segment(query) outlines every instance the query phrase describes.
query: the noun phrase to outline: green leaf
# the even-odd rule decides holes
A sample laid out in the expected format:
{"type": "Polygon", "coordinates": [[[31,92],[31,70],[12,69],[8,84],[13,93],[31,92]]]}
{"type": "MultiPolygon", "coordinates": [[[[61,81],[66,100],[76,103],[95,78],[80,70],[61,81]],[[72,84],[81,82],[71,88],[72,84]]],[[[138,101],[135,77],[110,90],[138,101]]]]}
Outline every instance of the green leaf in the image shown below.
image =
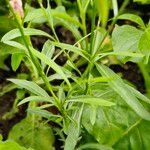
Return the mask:
{"type": "Polygon", "coordinates": [[[62,43],[52,42],[51,41],[52,44],[62,49],[66,49],[67,50],[75,53],[81,56],[87,60],[88,60],[87,55],[88,55],[86,51],[81,49],[81,48],[76,47],[69,44],[62,43]]]}
{"type": "Polygon", "coordinates": [[[116,105],[114,103],[103,99],[98,97],[94,97],[90,96],[92,97],[88,96],[79,96],[72,98],[66,101],[69,102],[77,102],[86,103],[91,105],[100,106],[111,106],[116,105]]]}
{"type": "Polygon", "coordinates": [[[127,13],[128,14],[123,14],[117,17],[117,19],[125,20],[129,20],[138,24],[141,28],[145,29],[145,25],[142,19],[140,19],[142,18],[136,15],[127,13]]]}
{"type": "Polygon", "coordinates": [[[33,102],[31,101],[38,102],[46,102],[53,103],[53,98],[49,97],[35,96],[32,96],[25,98],[18,103],[18,106],[23,104],[27,102],[33,102]]]}
{"type": "Polygon", "coordinates": [[[23,58],[23,55],[21,54],[12,54],[11,59],[11,64],[13,71],[16,71],[20,65],[21,62],[23,58]]]}
{"type": "MultiPolygon", "coordinates": [[[[129,52],[139,52],[138,45],[138,43],[141,37],[143,32],[139,30],[134,27],[128,25],[124,25],[120,27],[116,26],[112,34],[112,40],[113,50],[116,52],[124,52],[122,51],[129,52]]],[[[123,56],[118,58],[122,60],[122,61],[126,60],[127,57],[125,56],[123,56]]],[[[131,59],[134,61],[137,61],[133,59],[131,59]]]]}
{"type": "Polygon", "coordinates": [[[94,53],[95,55],[101,46],[105,36],[106,32],[104,29],[100,28],[100,29],[95,31],[94,33],[93,42],[92,54],[94,57],[94,53]]]}
{"type": "Polygon", "coordinates": [[[112,81],[108,82],[109,86],[117,93],[118,93],[127,104],[142,118],[146,120],[149,120],[150,122],[150,114],[143,106],[130,90],[126,88],[126,86],[122,79],[110,69],[107,67],[103,65],[100,65],[96,64],[97,70],[103,75],[101,76],[105,76],[107,77],[111,75],[114,76],[116,76],[116,79],[112,81]]]}
{"type": "Polygon", "coordinates": [[[80,109],[75,111],[73,119],[77,122],[72,122],[70,123],[68,132],[67,137],[65,141],[64,150],[74,150],[76,146],[79,139],[79,137],[81,130],[80,132],[81,128],[81,119],[84,106],[83,104],[81,107],[80,105],[80,109]]]}
{"type": "Polygon", "coordinates": [[[149,141],[150,139],[150,135],[149,137],[150,132],[149,125],[150,127],[150,122],[146,121],[137,121],[134,125],[131,131],[129,130],[127,130],[122,138],[114,145],[114,149],[119,150],[123,148],[124,150],[128,150],[128,146],[129,147],[133,150],[141,150],[145,149],[143,150],[148,150],[150,149],[150,145],[149,141]],[[128,132],[129,131],[131,132],[128,132]]]}
{"type": "Polygon", "coordinates": [[[87,8],[89,4],[90,0],[77,0],[78,5],[81,13],[86,13],[87,8]]]}
{"type": "MultiPolygon", "coordinates": [[[[47,33],[43,31],[37,29],[31,28],[24,28],[23,31],[24,29],[24,34],[28,36],[37,35],[49,37],[49,38],[54,39],[53,37],[52,37],[47,33]]],[[[7,33],[2,37],[1,41],[5,43],[7,41],[9,41],[18,37],[21,37],[21,34],[19,29],[14,29],[12,30],[7,33]]]]}
{"type": "Polygon", "coordinates": [[[133,2],[140,2],[142,4],[150,4],[150,0],[133,0],[133,2]]]}
{"type": "Polygon", "coordinates": [[[62,77],[70,87],[71,87],[70,83],[68,79],[60,66],[58,65],[52,60],[48,58],[43,54],[33,49],[32,51],[34,55],[46,64],[48,65],[52,68],[61,76],[62,76],[62,77]]]}
{"type": "Polygon", "coordinates": [[[88,143],[83,145],[82,145],[78,148],[75,150],[85,150],[89,149],[98,150],[112,150],[114,149],[108,146],[103,145],[96,143],[88,143]]]}
{"type": "Polygon", "coordinates": [[[36,9],[33,9],[29,11],[28,12],[24,19],[24,22],[29,22],[30,21],[34,23],[41,23],[41,24],[45,22],[46,22],[46,18],[44,17],[44,13],[42,9],[40,8],[36,9]]]}
{"type": "Polygon", "coordinates": [[[2,142],[0,140],[0,150],[34,150],[30,148],[26,149],[26,148],[21,146],[17,143],[11,140],[6,140],[8,141],[2,142]]]}
{"type": "Polygon", "coordinates": [[[34,114],[38,116],[43,117],[50,121],[56,122],[57,124],[57,119],[60,119],[62,117],[58,115],[55,115],[52,113],[46,110],[44,110],[38,107],[34,108],[30,108],[29,107],[28,112],[34,114]]]}
{"type": "MultiPolygon", "coordinates": [[[[51,59],[54,53],[55,49],[56,48],[52,45],[50,40],[47,40],[44,44],[41,54],[42,52],[47,58],[51,59]]],[[[44,69],[46,65],[42,62],[43,69],[44,69]]]]}
{"type": "Polygon", "coordinates": [[[127,88],[129,88],[129,89],[136,97],[145,102],[149,104],[150,104],[150,99],[144,95],[142,94],[134,88],[126,84],[127,88]]]}
{"type": "Polygon", "coordinates": [[[10,81],[14,83],[23,88],[24,88],[29,91],[33,93],[34,94],[38,95],[39,96],[45,97],[49,97],[48,93],[43,89],[35,83],[31,81],[24,80],[20,79],[8,79],[8,81],[10,81]]]}
{"type": "Polygon", "coordinates": [[[14,140],[15,141],[21,145],[27,148],[31,147],[32,148],[36,150],[42,150],[40,149],[47,150],[53,150],[53,146],[54,138],[51,128],[46,124],[41,123],[37,122],[37,119],[34,123],[30,118],[26,118],[14,126],[10,132],[9,135],[8,139],[14,140]]]}
{"type": "Polygon", "coordinates": [[[99,13],[100,20],[103,28],[104,27],[105,27],[107,23],[109,14],[109,0],[95,0],[95,4],[97,9],[99,13]]]}
{"type": "Polygon", "coordinates": [[[139,41],[138,47],[142,53],[144,53],[146,55],[150,55],[150,41],[149,43],[150,39],[150,26],[146,29],[145,30],[141,37],[139,41]]]}

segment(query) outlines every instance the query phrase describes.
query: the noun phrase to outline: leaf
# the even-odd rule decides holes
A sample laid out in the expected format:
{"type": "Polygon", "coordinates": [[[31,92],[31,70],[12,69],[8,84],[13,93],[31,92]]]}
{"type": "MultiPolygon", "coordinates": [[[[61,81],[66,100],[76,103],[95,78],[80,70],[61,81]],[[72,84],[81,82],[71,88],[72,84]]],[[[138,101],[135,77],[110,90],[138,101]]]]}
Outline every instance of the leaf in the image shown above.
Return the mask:
{"type": "Polygon", "coordinates": [[[0,140],[0,150],[34,150],[30,148],[26,149],[26,148],[21,146],[17,143],[11,140],[6,140],[8,141],[2,142],[0,140]]]}
{"type": "Polygon", "coordinates": [[[94,34],[93,42],[92,55],[96,54],[100,47],[101,47],[104,37],[106,33],[106,31],[100,28],[100,29],[95,31],[94,34]]]}
{"type": "Polygon", "coordinates": [[[46,110],[44,110],[38,107],[34,108],[29,108],[28,111],[30,113],[37,115],[41,117],[43,117],[50,121],[56,122],[57,124],[57,119],[60,118],[61,118],[61,116],[52,114],[52,113],[46,110]]]}
{"type": "Polygon", "coordinates": [[[87,60],[88,60],[87,55],[88,55],[86,51],[74,46],[71,46],[73,45],[63,43],[51,42],[52,44],[62,49],[66,49],[67,50],[75,53],[81,56],[87,60]]]}
{"type": "Polygon", "coordinates": [[[109,14],[109,0],[95,0],[95,4],[97,9],[99,13],[100,20],[103,28],[104,27],[105,27],[107,23],[109,14]]]}
{"type": "Polygon", "coordinates": [[[44,13],[42,9],[40,8],[36,9],[33,9],[29,11],[28,12],[24,19],[24,22],[29,22],[30,21],[34,23],[38,23],[42,24],[42,23],[46,22],[46,18],[44,17],[44,13]]]}
{"type": "Polygon", "coordinates": [[[67,137],[65,141],[64,150],[74,150],[77,144],[79,138],[81,127],[81,121],[82,113],[84,106],[83,104],[80,109],[75,111],[74,116],[74,118],[73,119],[77,122],[72,122],[70,123],[68,132],[67,137]]]}
{"type": "Polygon", "coordinates": [[[72,98],[66,101],[71,102],[77,102],[86,103],[91,105],[100,106],[111,106],[115,105],[115,104],[109,101],[107,101],[101,98],[97,97],[82,96],[79,96],[72,98]]]}
{"type": "Polygon", "coordinates": [[[89,4],[90,0],[77,0],[78,5],[81,12],[82,13],[86,13],[87,8],[89,4]]]}
{"type": "Polygon", "coordinates": [[[113,150],[111,147],[103,145],[96,143],[88,143],[83,145],[82,145],[78,148],[75,150],[85,150],[89,149],[98,150],[113,150]]]}
{"type": "Polygon", "coordinates": [[[25,118],[27,119],[24,119],[13,127],[9,134],[8,140],[9,139],[13,140],[15,141],[21,145],[27,148],[31,147],[32,148],[36,150],[42,150],[40,149],[47,150],[53,150],[54,134],[53,136],[52,129],[46,124],[40,123],[36,120],[34,123],[30,118],[25,118]]]}
{"type": "Polygon", "coordinates": [[[140,2],[142,4],[150,4],[150,0],[133,0],[133,2],[140,2]]]}
{"type": "Polygon", "coordinates": [[[122,148],[126,150],[128,150],[128,146],[129,147],[133,150],[144,150],[142,149],[148,150],[150,148],[150,144],[149,142],[150,138],[149,133],[150,135],[150,130],[149,128],[150,122],[146,121],[139,121],[141,122],[137,122],[134,124],[135,126],[132,130],[132,132],[126,132],[126,133],[114,146],[115,149],[118,150],[122,149],[122,148]]]}
{"type": "MultiPolygon", "coordinates": [[[[122,51],[129,52],[138,52],[138,43],[141,37],[143,32],[139,30],[134,27],[128,25],[124,25],[120,27],[116,27],[113,32],[112,35],[112,40],[113,50],[116,52],[124,52],[122,51]]],[[[123,61],[128,57],[123,56],[118,58],[122,60],[123,61]]],[[[134,61],[136,60],[131,59],[134,61]]]]}
{"type": "MultiPolygon", "coordinates": [[[[53,37],[52,37],[47,33],[43,31],[37,29],[31,28],[24,28],[23,30],[25,35],[29,36],[34,35],[46,36],[47,37],[53,39],[53,37]]],[[[12,30],[7,33],[2,37],[1,41],[5,43],[7,41],[9,41],[18,37],[21,37],[21,34],[19,29],[14,29],[12,30]]]]}
{"type": "Polygon", "coordinates": [[[112,70],[107,67],[103,65],[100,65],[96,64],[97,70],[103,75],[101,76],[105,76],[107,77],[111,75],[114,76],[116,76],[116,79],[112,81],[108,82],[109,86],[117,93],[118,93],[127,104],[142,118],[146,120],[149,120],[150,122],[150,114],[143,106],[134,95],[130,90],[126,88],[126,86],[120,77],[113,72],[112,70]]]}
{"type": "Polygon", "coordinates": [[[33,49],[32,51],[34,55],[46,64],[48,65],[53,69],[65,80],[67,84],[71,87],[70,83],[68,79],[60,66],[58,65],[52,60],[48,58],[43,54],[33,49]]]}
{"type": "Polygon", "coordinates": [[[123,14],[117,17],[117,19],[125,20],[129,20],[138,24],[138,26],[139,24],[141,28],[145,29],[145,25],[142,19],[140,19],[142,18],[136,15],[127,13],[128,14],[123,14]]]}
{"type": "Polygon", "coordinates": [[[23,58],[23,55],[21,54],[12,54],[11,59],[11,64],[13,71],[16,71],[20,65],[21,62],[23,58]]]}
{"type": "MultiPolygon", "coordinates": [[[[123,132],[123,125],[121,125],[125,122],[126,124],[126,119],[123,114],[120,110],[120,106],[119,108],[118,104],[115,108],[112,107],[108,108],[107,106],[106,110],[102,108],[98,107],[97,109],[96,120],[93,126],[91,123],[90,118],[90,107],[86,107],[83,112],[82,121],[83,126],[93,137],[99,144],[110,146],[110,147],[119,139],[123,132]],[[116,108],[116,107],[118,108],[118,112],[116,108]],[[112,114],[109,114],[110,113],[112,114]]],[[[123,112],[125,112],[124,109],[123,112]]],[[[125,125],[124,128],[126,127],[125,125]]]]}
{"type": "MultiPolygon", "coordinates": [[[[42,52],[47,58],[51,59],[54,53],[55,49],[55,47],[51,44],[50,40],[47,40],[44,44],[41,54],[42,52]]],[[[45,65],[42,61],[43,70],[45,67],[45,65]]]]}
{"type": "MultiPolygon", "coordinates": [[[[106,145],[116,150],[129,150],[129,148],[132,148],[132,150],[137,150],[137,149],[141,150],[146,149],[148,150],[150,146],[149,142],[149,137],[150,131],[147,127],[149,126],[150,122],[150,121],[145,121],[140,118],[126,103],[121,97],[118,93],[114,92],[110,87],[109,84],[99,83],[95,83],[97,84],[94,84],[90,87],[91,91],[90,91],[93,96],[101,96],[101,98],[106,99],[112,99],[110,100],[116,104],[116,105],[112,107],[97,107],[96,119],[94,125],[92,125],[90,116],[91,114],[91,106],[85,104],[85,108],[83,112],[82,118],[82,122],[83,128],[85,128],[87,132],[86,131],[86,136],[88,131],[91,136],[92,141],[94,142],[94,138],[99,144],[104,145],[106,145]],[[136,143],[134,145],[139,147],[134,148],[132,143],[136,143]],[[141,131],[141,128],[139,133],[138,127],[139,130],[140,126],[143,126],[141,131]],[[134,142],[133,140],[131,137],[134,137],[134,142]]],[[[87,139],[86,143],[90,142],[87,139]]],[[[92,148],[96,150],[96,147],[92,148]]],[[[109,76],[111,75],[110,73],[109,76]]],[[[116,79],[115,77],[114,80],[116,79]]]]}
{"type": "Polygon", "coordinates": [[[129,88],[129,89],[136,97],[145,102],[149,104],[150,104],[150,99],[144,95],[142,94],[134,88],[126,84],[127,88],[129,88]]]}
{"type": "Polygon", "coordinates": [[[25,98],[18,103],[18,107],[19,106],[27,102],[33,102],[31,101],[38,102],[46,102],[53,103],[53,98],[49,97],[35,96],[32,96],[25,98]]]}
{"type": "Polygon", "coordinates": [[[138,47],[140,51],[146,55],[150,55],[150,41],[149,43],[150,39],[150,26],[147,28],[146,28],[139,41],[138,47]]]}
{"type": "Polygon", "coordinates": [[[20,79],[8,79],[8,81],[10,81],[14,83],[23,88],[24,88],[29,91],[33,93],[34,94],[38,95],[39,96],[45,97],[49,97],[49,96],[45,90],[40,87],[35,83],[31,81],[24,80],[20,79]]]}

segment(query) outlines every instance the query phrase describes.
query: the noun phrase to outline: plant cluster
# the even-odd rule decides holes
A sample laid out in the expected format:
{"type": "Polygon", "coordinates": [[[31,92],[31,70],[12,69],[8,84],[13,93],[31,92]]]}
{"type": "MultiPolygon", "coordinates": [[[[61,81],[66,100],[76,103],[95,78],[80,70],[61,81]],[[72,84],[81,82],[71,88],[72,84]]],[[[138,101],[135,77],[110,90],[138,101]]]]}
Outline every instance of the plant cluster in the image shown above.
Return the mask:
{"type": "MultiPolygon", "coordinates": [[[[1,96],[13,90],[16,90],[16,97],[11,111],[3,116],[4,119],[11,118],[18,112],[20,106],[28,105],[26,117],[12,128],[9,134],[7,141],[3,142],[1,137],[0,146],[0,150],[33,150],[51,150],[55,149],[54,142],[60,143],[62,149],[67,150],[86,150],[90,149],[99,150],[126,150],[130,149],[135,150],[150,150],[150,98],[150,70],[149,66],[150,62],[149,58],[150,54],[150,22],[144,22],[137,12],[127,12],[126,8],[130,2],[129,0],[122,1],[120,7],[117,0],[77,0],[72,2],[68,0],[43,1],[37,0],[38,8],[32,7],[32,1],[28,0],[22,8],[21,0],[5,0],[10,11],[10,15],[3,7],[2,11],[5,15],[0,16],[1,20],[5,22],[0,24],[5,30],[1,33],[0,58],[0,69],[9,70],[9,66],[5,65],[5,61],[11,54],[11,68],[16,73],[15,77],[7,79],[8,83],[5,85],[0,93],[1,96]],[[114,64],[122,65],[128,62],[133,62],[137,64],[144,79],[145,87],[145,94],[140,93],[133,84],[123,78],[108,67],[114,64]],[[56,31],[61,25],[71,32],[75,40],[74,44],[62,42],[56,31]],[[42,38],[47,40],[41,47],[35,47],[31,37],[42,38]],[[44,25],[49,26],[50,34],[40,28],[44,25]],[[26,68],[27,72],[17,72],[20,66],[26,68]],[[60,56],[64,59],[63,65],[57,62],[60,56]],[[56,6],[51,5],[55,2],[56,6]]],[[[149,4],[150,0],[134,0],[134,2],[138,2],[142,4],[149,4]]]]}

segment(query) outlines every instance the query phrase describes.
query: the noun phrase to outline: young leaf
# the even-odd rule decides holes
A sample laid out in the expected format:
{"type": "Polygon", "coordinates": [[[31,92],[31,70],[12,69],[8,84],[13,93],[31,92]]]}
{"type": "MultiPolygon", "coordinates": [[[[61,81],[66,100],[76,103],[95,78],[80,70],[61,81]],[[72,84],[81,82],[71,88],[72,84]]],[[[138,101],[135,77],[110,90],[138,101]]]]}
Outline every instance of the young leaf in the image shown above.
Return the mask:
{"type": "Polygon", "coordinates": [[[83,104],[80,109],[76,110],[74,114],[74,119],[75,119],[77,124],[74,123],[76,122],[71,122],[69,128],[67,137],[65,141],[65,143],[64,150],[74,150],[76,145],[77,145],[78,140],[79,138],[81,126],[81,118],[84,106],[84,104],[83,104]]]}
{"type": "MultiPolygon", "coordinates": [[[[12,30],[7,33],[2,37],[1,41],[5,43],[7,41],[13,40],[14,39],[18,37],[21,37],[21,33],[20,33],[19,29],[14,29],[12,30]]],[[[23,29],[24,31],[25,36],[26,35],[33,36],[31,35],[36,35],[45,36],[49,38],[54,39],[53,37],[52,37],[47,33],[43,31],[37,29],[31,28],[25,28],[23,29]]]]}
{"type": "Polygon", "coordinates": [[[53,103],[53,98],[49,97],[35,96],[32,96],[25,98],[18,103],[18,107],[19,106],[27,102],[33,102],[31,101],[38,102],[46,102],[53,103]]]}
{"type": "Polygon", "coordinates": [[[13,71],[16,71],[18,68],[23,58],[23,55],[21,54],[12,54],[11,59],[11,64],[13,71]]]}
{"type": "Polygon", "coordinates": [[[139,26],[140,24],[140,27],[144,29],[145,27],[145,25],[142,19],[140,19],[142,18],[136,15],[127,13],[128,14],[123,14],[117,17],[117,19],[125,20],[129,20],[138,24],[139,26]]]}
{"type": "Polygon", "coordinates": [[[97,97],[83,96],[80,96],[72,98],[66,101],[69,102],[77,102],[86,103],[91,105],[100,106],[111,106],[115,105],[113,102],[107,101],[101,98],[97,97]]]}
{"type": "Polygon", "coordinates": [[[130,90],[126,88],[126,86],[120,77],[113,72],[112,70],[107,67],[103,65],[100,65],[96,64],[97,69],[102,75],[103,76],[107,76],[105,77],[112,75],[112,76],[116,76],[116,79],[112,81],[111,81],[108,83],[111,88],[122,97],[122,98],[136,113],[142,118],[146,120],[149,120],[150,122],[150,114],[143,106],[134,95],[130,90]]]}
{"type": "Polygon", "coordinates": [[[52,113],[46,110],[44,110],[38,107],[34,108],[29,108],[28,111],[30,113],[35,114],[39,116],[43,117],[49,120],[49,121],[53,121],[57,123],[58,122],[56,122],[58,118],[61,118],[61,116],[57,115],[55,115],[52,113]]]}
{"type": "Polygon", "coordinates": [[[83,57],[87,60],[89,59],[87,57],[88,55],[86,51],[74,46],[67,44],[63,43],[51,42],[52,44],[62,49],[65,49],[75,53],[83,57]]]}
{"type": "Polygon", "coordinates": [[[105,27],[107,23],[109,14],[109,0],[95,0],[95,4],[97,9],[99,13],[99,15],[102,25],[102,27],[105,27]]]}
{"type": "MultiPolygon", "coordinates": [[[[44,44],[41,54],[42,52],[47,58],[51,59],[54,53],[55,49],[55,47],[51,44],[50,40],[47,40],[44,44]]],[[[44,69],[46,65],[42,62],[42,65],[44,69]]]]}
{"type": "Polygon", "coordinates": [[[130,91],[131,90],[134,95],[141,100],[149,104],[150,104],[150,99],[144,95],[142,94],[134,88],[131,86],[127,84],[126,83],[127,89],[128,87],[130,91]]]}
{"type": "Polygon", "coordinates": [[[33,49],[34,50],[32,50],[34,55],[46,64],[50,66],[52,68],[59,74],[61,75],[59,76],[63,76],[62,77],[66,82],[69,86],[71,86],[69,81],[65,74],[60,66],[59,66],[52,60],[48,58],[43,54],[33,49]]]}
{"type": "Polygon", "coordinates": [[[29,91],[39,96],[45,97],[49,97],[48,93],[43,89],[40,87],[35,83],[31,81],[24,80],[20,79],[8,79],[8,81],[10,81],[14,83],[23,88],[24,88],[29,91]]]}
{"type": "Polygon", "coordinates": [[[81,12],[82,13],[86,13],[87,8],[89,4],[90,0],[77,0],[78,5],[81,12]]]}

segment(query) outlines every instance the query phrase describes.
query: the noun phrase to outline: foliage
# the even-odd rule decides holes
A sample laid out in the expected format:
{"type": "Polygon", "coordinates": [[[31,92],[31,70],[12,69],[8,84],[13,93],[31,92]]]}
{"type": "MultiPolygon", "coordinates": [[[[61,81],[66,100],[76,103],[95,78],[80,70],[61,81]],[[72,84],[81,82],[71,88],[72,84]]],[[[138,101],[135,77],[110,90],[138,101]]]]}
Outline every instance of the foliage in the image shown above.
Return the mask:
{"type": "MultiPolygon", "coordinates": [[[[50,150],[54,149],[53,145],[54,141],[54,134],[58,134],[63,144],[62,146],[64,150],[99,149],[106,150],[117,149],[130,149],[134,150],[139,149],[150,149],[149,137],[150,133],[149,126],[150,122],[150,99],[145,95],[136,90],[131,83],[127,82],[109,68],[109,65],[116,63],[120,65],[127,62],[131,61],[137,64],[144,78],[146,90],[148,97],[150,93],[150,70],[148,69],[150,52],[150,24],[143,21],[141,17],[135,14],[127,13],[123,13],[129,1],[125,0],[119,9],[116,0],[90,0],[78,0],[72,3],[66,0],[57,0],[57,6],[53,8],[49,0],[47,0],[47,5],[45,6],[42,0],[38,0],[39,8],[35,8],[31,7],[31,0],[25,6],[25,18],[17,15],[7,0],[6,0],[14,19],[13,21],[18,25],[1,37],[1,51],[6,54],[11,54],[11,67],[15,73],[22,63],[29,71],[25,76],[8,79],[11,83],[11,87],[6,86],[5,91],[0,94],[2,95],[13,89],[20,91],[24,91],[16,99],[13,109],[28,102],[27,117],[13,127],[9,134],[8,140],[12,140],[18,143],[8,143],[8,148],[12,144],[19,149],[19,144],[27,148],[50,150]],[[76,41],[74,45],[62,42],[56,31],[59,26],[63,26],[72,33],[76,41]],[[33,47],[32,36],[41,37],[46,39],[42,49],[33,47]],[[62,66],[56,62],[59,56],[63,56],[67,59],[62,66]],[[46,25],[50,28],[51,34],[38,28],[42,25],[46,25]],[[109,18],[110,9],[113,9],[114,14],[113,18],[109,18]],[[88,18],[91,26],[89,30],[87,23],[88,18]],[[124,20],[128,20],[130,24],[124,24],[124,20]],[[120,25],[118,20],[122,21],[124,25],[120,25]],[[84,66],[84,71],[79,68],[84,66]],[[89,135],[92,140],[87,140],[89,135]],[[59,80],[59,84],[54,83],[59,80]],[[48,122],[53,125],[47,125],[48,122]],[[87,138],[84,132],[87,132],[87,138]],[[59,50],[57,54],[55,52],[59,50]]],[[[3,69],[9,69],[3,64],[6,58],[0,55],[1,59],[0,66],[4,66],[3,69]]],[[[147,1],[142,1],[142,3],[147,3],[147,1]]],[[[16,113],[16,111],[11,112],[16,113]]]]}

